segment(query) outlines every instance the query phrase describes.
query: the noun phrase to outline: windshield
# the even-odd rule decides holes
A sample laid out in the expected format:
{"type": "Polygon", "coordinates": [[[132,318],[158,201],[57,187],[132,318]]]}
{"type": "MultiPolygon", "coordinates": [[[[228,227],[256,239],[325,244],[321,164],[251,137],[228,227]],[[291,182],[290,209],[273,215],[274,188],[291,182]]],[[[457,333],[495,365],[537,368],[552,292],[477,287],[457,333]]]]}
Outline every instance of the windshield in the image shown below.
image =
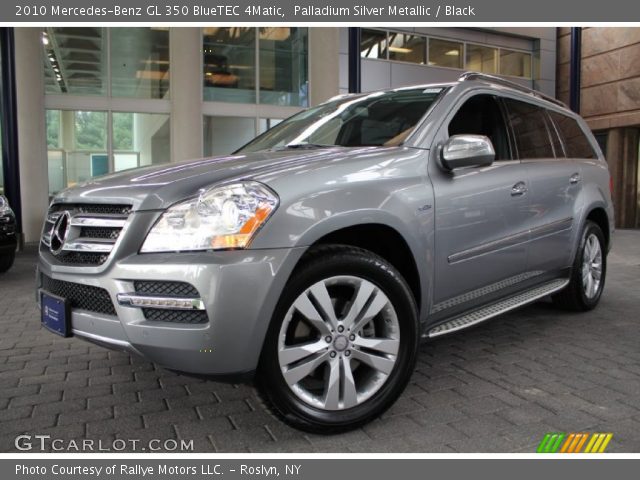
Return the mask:
{"type": "Polygon", "coordinates": [[[242,153],[293,148],[318,148],[332,146],[356,147],[361,146],[399,146],[409,135],[438,96],[443,91],[442,87],[422,88],[379,92],[353,97],[342,98],[311,108],[289,118],[250,142],[238,151],[242,153]]]}

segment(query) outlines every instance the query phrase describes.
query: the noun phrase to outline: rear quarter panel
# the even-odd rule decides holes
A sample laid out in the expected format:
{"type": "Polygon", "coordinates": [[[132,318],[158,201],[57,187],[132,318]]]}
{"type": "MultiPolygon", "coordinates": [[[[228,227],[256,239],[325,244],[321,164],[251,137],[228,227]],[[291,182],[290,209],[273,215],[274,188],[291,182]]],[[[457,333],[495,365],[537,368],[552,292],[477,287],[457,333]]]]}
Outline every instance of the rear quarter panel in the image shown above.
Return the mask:
{"type": "Polygon", "coordinates": [[[605,210],[609,224],[609,243],[608,248],[611,249],[612,245],[612,239],[615,228],[615,219],[614,210],[610,187],[610,173],[606,159],[588,125],[582,117],[576,115],[576,118],[592,147],[596,153],[597,158],[593,159],[584,159],[576,160],[580,166],[582,182],[582,187],[578,203],[581,207],[578,227],[574,244],[573,258],[577,249],[577,236],[581,234],[586,219],[590,212],[597,208],[601,208],[605,210]]]}

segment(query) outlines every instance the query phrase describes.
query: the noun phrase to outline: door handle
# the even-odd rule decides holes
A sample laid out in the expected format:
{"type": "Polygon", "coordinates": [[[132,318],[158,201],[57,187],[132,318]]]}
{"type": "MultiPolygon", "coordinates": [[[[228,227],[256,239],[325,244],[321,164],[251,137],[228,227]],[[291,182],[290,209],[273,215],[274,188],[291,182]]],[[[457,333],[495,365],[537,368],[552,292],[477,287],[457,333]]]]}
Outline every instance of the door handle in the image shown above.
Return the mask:
{"type": "Polygon", "coordinates": [[[511,188],[511,196],[520,196],[524,194],[528,191],[526,184],[522,181],[521,181],[517,183],[511,188]]]}
{"type": "Polygon", "coordinates": [[[578,173],[574,173],[570,178],[570,184],[577,184],[581,179],[580,174],[578,173]]]}

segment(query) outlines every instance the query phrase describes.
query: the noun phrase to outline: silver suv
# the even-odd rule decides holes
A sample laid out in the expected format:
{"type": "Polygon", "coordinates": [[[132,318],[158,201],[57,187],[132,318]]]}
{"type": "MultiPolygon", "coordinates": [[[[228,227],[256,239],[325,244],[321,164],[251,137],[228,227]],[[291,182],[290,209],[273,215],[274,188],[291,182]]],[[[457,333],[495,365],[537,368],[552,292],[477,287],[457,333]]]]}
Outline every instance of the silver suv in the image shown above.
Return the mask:
{"type": "Polygon", "coordinates": [[[44,326],[61,335],[72,336],[135,353],[172,370],[216,377],[253,378],[276,413],[300,429],[329,432],[353,428],[379,415],[397,399],[413,372],[419,342],[463,329],[549,295],[564,308],[586,310],[596,307],[603,290],[613,225],[609,169],[584,120],[553,99],[498,78],[468,72],[455,82],[338,97],[287,119],[229,156],[142,168],[94,179],[56,195],[47,214],[40,250],[38,295],[44,326]]]}

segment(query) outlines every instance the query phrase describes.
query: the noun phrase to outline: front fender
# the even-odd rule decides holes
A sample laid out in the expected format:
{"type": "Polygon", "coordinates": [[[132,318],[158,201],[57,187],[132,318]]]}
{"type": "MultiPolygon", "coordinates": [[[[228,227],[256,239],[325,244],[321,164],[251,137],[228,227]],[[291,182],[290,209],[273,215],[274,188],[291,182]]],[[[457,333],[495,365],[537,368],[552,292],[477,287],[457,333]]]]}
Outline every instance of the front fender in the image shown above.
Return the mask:
{"type": "Polygon", "coordinates": [[[280,195],[280,206],[251,243],[251,248],[282,248],[309,247],[328,235],[343,229],[360,225],[380,225],[393,229],[405,240],[415,261],[420,281],[421,297],[421,314],[427,311],[430,304],[433,266],[433,236],[434,220],[433,193],[428,179],[419,174],[419,165],[415,164],[393,177],[375,174],[371,180],[336,182],[329,179],[316,183],[310,179],[303,184],[269,185],[280,195]],[[320,186],[312,189],[307,188],[311,183],[320,186]]]}

